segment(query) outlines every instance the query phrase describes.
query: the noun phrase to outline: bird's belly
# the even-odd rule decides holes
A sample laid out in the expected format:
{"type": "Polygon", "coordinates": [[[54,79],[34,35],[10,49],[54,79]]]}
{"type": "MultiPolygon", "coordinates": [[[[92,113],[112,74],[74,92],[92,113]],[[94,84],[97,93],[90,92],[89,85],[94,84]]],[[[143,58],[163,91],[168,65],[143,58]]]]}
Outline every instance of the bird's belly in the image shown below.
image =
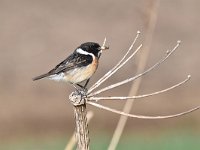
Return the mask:
{"type": "Polygon", "coordinates": [[[86,67],[79,68],[75,69],[72,71],[68,71],[65,76],[64,79],[64,81],[72,83],[78,83],[88,79],[95,73],[97,67],[94,67],[92,63],[91,65],[89,65],[86,67]]]}

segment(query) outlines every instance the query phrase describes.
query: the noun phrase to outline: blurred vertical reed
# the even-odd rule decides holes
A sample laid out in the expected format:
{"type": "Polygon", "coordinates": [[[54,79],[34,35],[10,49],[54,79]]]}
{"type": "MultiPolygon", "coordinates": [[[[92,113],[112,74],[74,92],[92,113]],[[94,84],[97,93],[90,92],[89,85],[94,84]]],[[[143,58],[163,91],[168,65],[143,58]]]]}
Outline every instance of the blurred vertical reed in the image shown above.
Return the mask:
{"type": "MultiPolygon", "coordinates": [[[[145,15],[146,15],[145,18],[144,22],[146,23],[145,26],[146,31],[145,32],[145,38],[143,46],[143,50],[140,54],[139,58],[139,62],[137,68],[136,74],[137,74],[143,71],[145,68],[150,50],[153,35],[157,19],[157,12],[159,5],[159,0],[150,0],[152,1],[148,1],[149,5],[148,8],[144,9],[146,10],[145,15]]],[[[128,116],[121,115],[116,128],[113,135],[112,139],[108,148],[108,150],[115,150],[122,134],[128,118],[128,116]]],[[[134,82],[131,87],[129,92],[129,96],[133,95],[137,95],[137,93],[140,87],[141,81],[142,83],[142,78],[140,78],[134,82]]],[[[129,113],[132,108],[132,106],[134,102],[134,100],[127,100],[127,101],[124,106],[123,111],[123,112],[128,113],[129,113]]]]}

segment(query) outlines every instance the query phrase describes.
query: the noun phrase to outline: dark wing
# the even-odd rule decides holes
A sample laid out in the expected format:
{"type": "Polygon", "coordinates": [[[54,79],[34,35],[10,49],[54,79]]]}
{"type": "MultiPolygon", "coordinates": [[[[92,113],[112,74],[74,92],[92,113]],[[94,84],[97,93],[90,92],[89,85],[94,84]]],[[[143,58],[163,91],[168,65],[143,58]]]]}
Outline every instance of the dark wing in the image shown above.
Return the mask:
{"type": "Polygon", "coordinates": [[[49,72],[50,75],[54,74],[58,74],[62,72],[66,72],[70,70],[74,69],[78,67],[83,67],[89,65],[91,63],[92,63],[93,58],[91,58],[93,57],[89,55],[77,54],[79,53],[75,53],[71,55],[66,59],[59,64],[53,69],[50,71],[49,72]]]}
{"type": "Polygon", "coordinates": [[[85,55],[77,53],[74,53],[71,55],[63,61],[57,65],[54,69],[50,70],[48,73],[38,76],[34,78],[33,79],[33,80],[37,80],[42,78],[47,77],[51,75],[58,74],[62,72],[66,72],[73,69],[86,66],[90,64],[91,62],[92,64],[93,59],[91,55],[85,55]]]}

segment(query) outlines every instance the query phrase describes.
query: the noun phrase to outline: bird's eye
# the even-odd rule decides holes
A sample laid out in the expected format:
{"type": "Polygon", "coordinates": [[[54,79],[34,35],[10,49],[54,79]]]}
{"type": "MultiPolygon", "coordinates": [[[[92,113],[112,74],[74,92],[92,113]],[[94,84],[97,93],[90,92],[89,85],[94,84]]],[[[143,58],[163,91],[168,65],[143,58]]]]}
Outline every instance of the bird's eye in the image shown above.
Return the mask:
{"type": "Polygon", "coordinates": [[[96,48],[100,51],[101,51],[101,47],[96,48]]]}

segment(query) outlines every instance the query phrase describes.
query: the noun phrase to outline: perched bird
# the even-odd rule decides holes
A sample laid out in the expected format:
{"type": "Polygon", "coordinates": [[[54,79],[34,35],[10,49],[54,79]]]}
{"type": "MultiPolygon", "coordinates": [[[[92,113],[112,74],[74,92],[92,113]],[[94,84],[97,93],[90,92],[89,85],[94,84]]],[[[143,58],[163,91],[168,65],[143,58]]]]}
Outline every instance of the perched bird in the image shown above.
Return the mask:
{"type": "Polygon", "coordinates": [[[68,56],[65,60],[60,63],[54,68],[47,73],[41,75],[34,78],[33,79],[34,81],[39,79],[46,78],[57,81],[61,81],[68,82],[74,85],[76,84],[82,88],[86,88],[87,85],[91,77],[95,72],[98,66],[100,55],[101,57],[102,50],[105,50],[109,48],[105,46],[101,46],[97,43],[92,42],[82,43],[79,47],[78,46],[72,54],[68,56]],[[86,81],[85,85],[83,86],[77,83],[83,82],[81,81],[86,81]]]}

